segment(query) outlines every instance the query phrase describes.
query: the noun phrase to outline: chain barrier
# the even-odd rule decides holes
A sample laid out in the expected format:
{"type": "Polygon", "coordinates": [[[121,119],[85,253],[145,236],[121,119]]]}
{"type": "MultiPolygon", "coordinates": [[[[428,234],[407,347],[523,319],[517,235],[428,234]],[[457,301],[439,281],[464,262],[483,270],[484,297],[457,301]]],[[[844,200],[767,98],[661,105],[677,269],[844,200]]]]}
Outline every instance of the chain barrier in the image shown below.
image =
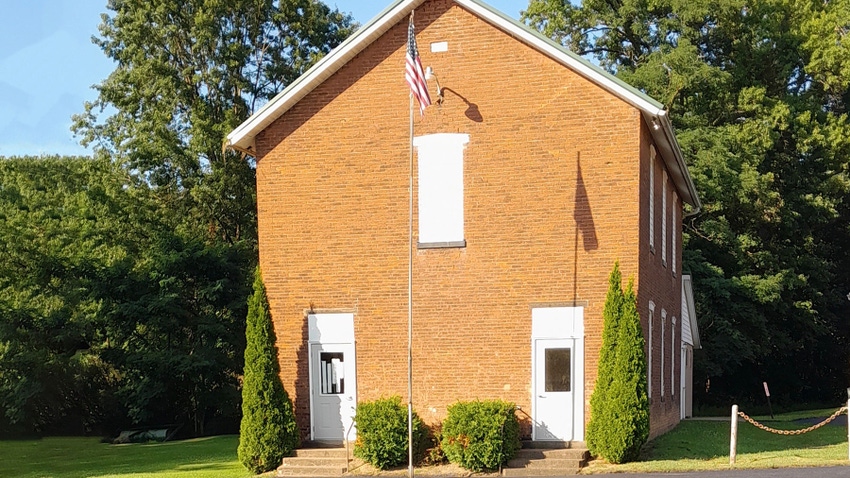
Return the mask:
{"type": "Polygon", "coordinates": [[[797,430],[780,430],[769,427],[755,420],[742,411],[738,411],[738,415],[751,424],[761,429],[775,434],[786,435],[799,435],[807,433],[817,429],[829,423],[848,410],[847,406],[843,406],[823,421],[819,423],[803,429],[797,430]]]}

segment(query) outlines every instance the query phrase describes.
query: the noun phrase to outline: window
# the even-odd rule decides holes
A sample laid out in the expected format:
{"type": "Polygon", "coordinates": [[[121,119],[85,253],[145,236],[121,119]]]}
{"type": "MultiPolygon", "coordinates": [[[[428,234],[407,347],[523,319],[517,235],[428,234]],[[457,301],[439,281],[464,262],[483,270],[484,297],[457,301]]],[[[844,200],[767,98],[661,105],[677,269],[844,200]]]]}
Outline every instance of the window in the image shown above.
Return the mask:
{"type": "Polygon", "coordinates": [[[653,353],[653,327],[655,306],[654,302],[650,301],[649,304],[648,329],[648,362],[647,366],[648,374],[647,380],[648,386],[648,395],[651,401],[652,395],[652,386],[653,384],[652,379],[653,359],[652,361],[653,353]]]}
{"type": "Polygon", "coordinates": [[[665,268],[667,264],[667,245],[666,241],[667,221],[667,185],[668,179],[666,169],[663,173],[662,190],[662,230],[661,228],[662,236],[662,264],[665,268]]]}
{"type": "Polygon", "coordinates": [[[654,186],[654,176],[656,153],[655,147],[651,145],[650,152],[649,186],[649,242],[650,250],[654,253],[654,195],[655,191],[654,186]]]}
{"type": "Polygon", "coordinates": [[[677,224],[678,196],[674,191],[673,195],[672,216],[671,232],[672,264],[671,270],[674,277],[677,275],[677,231],[679,228],[677,224]]]}
{"type": "Polygon", "coordinates": [[[413,144],[417,148],[418,158],[418,226],[420,247],[465,247],[464,226],[463,151],[469,140],[469,134],[433,134],[414,138],[413,144]]]}
{"type": "Polygon", "coordinates": [[[661,400],[664,401],[665,389],[664,373],[665,351],[664,343],[665,333],[665,326],[667,313],[665,309],[662,309],[661,316],[661,337],[660,341],[661,351],[660,359],[661,357],[660,372],[660,392],[661,400]]]}
{"type": "Polygon", "coordinates": [[[672,316],[671,321],[671,342],[670,365],[670,376],[671,380],[670,391],[671,396],[675,396],[676,387],[675,384],[675,354],[676,324],[676,318],[672,316]]]}
{"type": "Polygon", "coordinates": [[[345,392],[343,353],[339,352],[330,353],[328,352],[320,352],[320,393],[325,395],[342,394],[345,392]]]}
{"type": "Polygon", "coordinates": [[[567,392],[571,391],[571,348],[547,348],[545,351],[545,392],[567,392]]]}

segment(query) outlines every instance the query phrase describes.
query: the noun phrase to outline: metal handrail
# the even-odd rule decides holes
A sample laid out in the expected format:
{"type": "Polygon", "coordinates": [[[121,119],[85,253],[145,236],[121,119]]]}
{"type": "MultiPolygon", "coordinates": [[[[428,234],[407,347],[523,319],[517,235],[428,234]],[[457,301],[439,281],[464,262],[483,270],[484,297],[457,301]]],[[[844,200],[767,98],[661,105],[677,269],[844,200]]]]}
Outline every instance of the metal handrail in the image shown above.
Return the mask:
{"type": "Polygon", "coordinates": [[[356,423],[355,416],[351,416],[351,424],[348,429],[345,436],[346,460],[346,473],[350,472],[350,467],[351,459],[349,449],[349,438],[351,430],[353,429],[356,423]]]}

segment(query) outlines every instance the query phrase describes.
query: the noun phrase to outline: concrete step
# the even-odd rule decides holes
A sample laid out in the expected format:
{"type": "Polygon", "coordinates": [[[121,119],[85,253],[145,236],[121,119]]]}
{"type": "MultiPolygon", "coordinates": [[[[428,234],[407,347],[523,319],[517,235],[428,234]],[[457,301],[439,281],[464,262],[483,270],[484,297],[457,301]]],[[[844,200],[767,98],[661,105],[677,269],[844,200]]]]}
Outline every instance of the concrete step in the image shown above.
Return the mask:
{"type": "Polygon", "coordinates": [[[291,466],[283,465],[277,469],[276,476],[282,477],[315,476],[321,476],[328,477],[341,476],[346,470],[346,466],[291,466]]]}
{"type": "Polygon", "coordinates": [[[532,449],[526,448],[518,450],[515,459],[539,460],[552,458],[563,459],[573,459],[586,460],[588,453],[587,449],[574,448],[566,449],[532,449]]]}
{"type": "Polygon", "coordinates": [[[564,449],[573,448],[586,449],[586,443],[582,441],[540,441],[524,440],[520,443],[523,449],[529,448],[530,449],[564,449]]]}
{"type": "Polygon", "coordinates": [[[539,476],[555,476],[576,475],[579,473],[579,469],[571,470],[541,469],[517,468],[504,468],[502,471],[502,476],[507,477],[516,477],[539,476]]]}
{"type": "Polygon", "coordinates": [[[514,458],[508,461],[507,465],[502,471],[502,476],[558,476],[578,474],[589,458],[589,453],[582,442],[527,442],[514,458]]]}
{"type": "Polygon", "coordinates": [[[301,448],[295,450],[295,457],[325,458],[346,458],[346,448],[301,448]]]}
{"type": "Polygon", "coordinates": [[[314,457],[310,456],[304,457],[287,457],[283,459],[282,465],[289,466],[340,466],[345,467],[347,464],[347,459],[344,456],[340,457],[314,457]]]}
{"type": "Polygon", "coordinates": [[[277,471],[276,476],[288,477],[302,476],[306,477],[323,476],[327,477],[340,476],[347,471],[347,456],[345,448],[335,447],[311,447],[296,449],[293,457],[285,457],[277,471]]]}
{"type": "Polygon", "coordinates": [[[578,459],[563,459],[549,458],[541,460],[531,460],[520,458],[516,458],[509,460],[506,466],[509,468],[534,469],[549,469],[558,470],[579,469],[584,465],[584,460],[578,459]]]}

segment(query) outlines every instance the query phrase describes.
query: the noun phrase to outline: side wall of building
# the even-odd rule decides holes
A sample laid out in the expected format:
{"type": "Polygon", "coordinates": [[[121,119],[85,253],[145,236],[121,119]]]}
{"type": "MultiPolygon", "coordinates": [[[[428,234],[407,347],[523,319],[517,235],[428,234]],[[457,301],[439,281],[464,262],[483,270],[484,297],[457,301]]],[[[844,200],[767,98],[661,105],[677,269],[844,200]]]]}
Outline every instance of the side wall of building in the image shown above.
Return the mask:
{"type": "Polygon", "coordinates": [[[659,154],[652,160],[653,141],[648,126],[642,121],[641,136],[640,250],[639,248],[641,286],[638,293],[638,308],[642,317],[644,337],[647,342],[647,356],[650,361],[650,405],[651,425],[650,436],[654,437],[664,433],[677,425],[680,420],[681,335],[680,330],[681,294],[682,204],[669,177],[665,180],[665,163],[659,154]],[[649,214],[650,194],[654,195],[654,214],[649,214]],[[664,211],[664,188],[666,188],[666,215],[664,211]],[[650,232],[654,234],[654,244],[650,245],[650,232]],[[654,221],[654,227],[650,227],[650,216],[654,221]],[[650,176],[650,167],[654,167],[654,172],[650,176]],[[654,304],[654,310],[650,312],[650,304],[654,304]],[[650,181],[654,186],[650,192],[650,181]],[[666,220],[667,226],[661,225],[666,220]]]}

